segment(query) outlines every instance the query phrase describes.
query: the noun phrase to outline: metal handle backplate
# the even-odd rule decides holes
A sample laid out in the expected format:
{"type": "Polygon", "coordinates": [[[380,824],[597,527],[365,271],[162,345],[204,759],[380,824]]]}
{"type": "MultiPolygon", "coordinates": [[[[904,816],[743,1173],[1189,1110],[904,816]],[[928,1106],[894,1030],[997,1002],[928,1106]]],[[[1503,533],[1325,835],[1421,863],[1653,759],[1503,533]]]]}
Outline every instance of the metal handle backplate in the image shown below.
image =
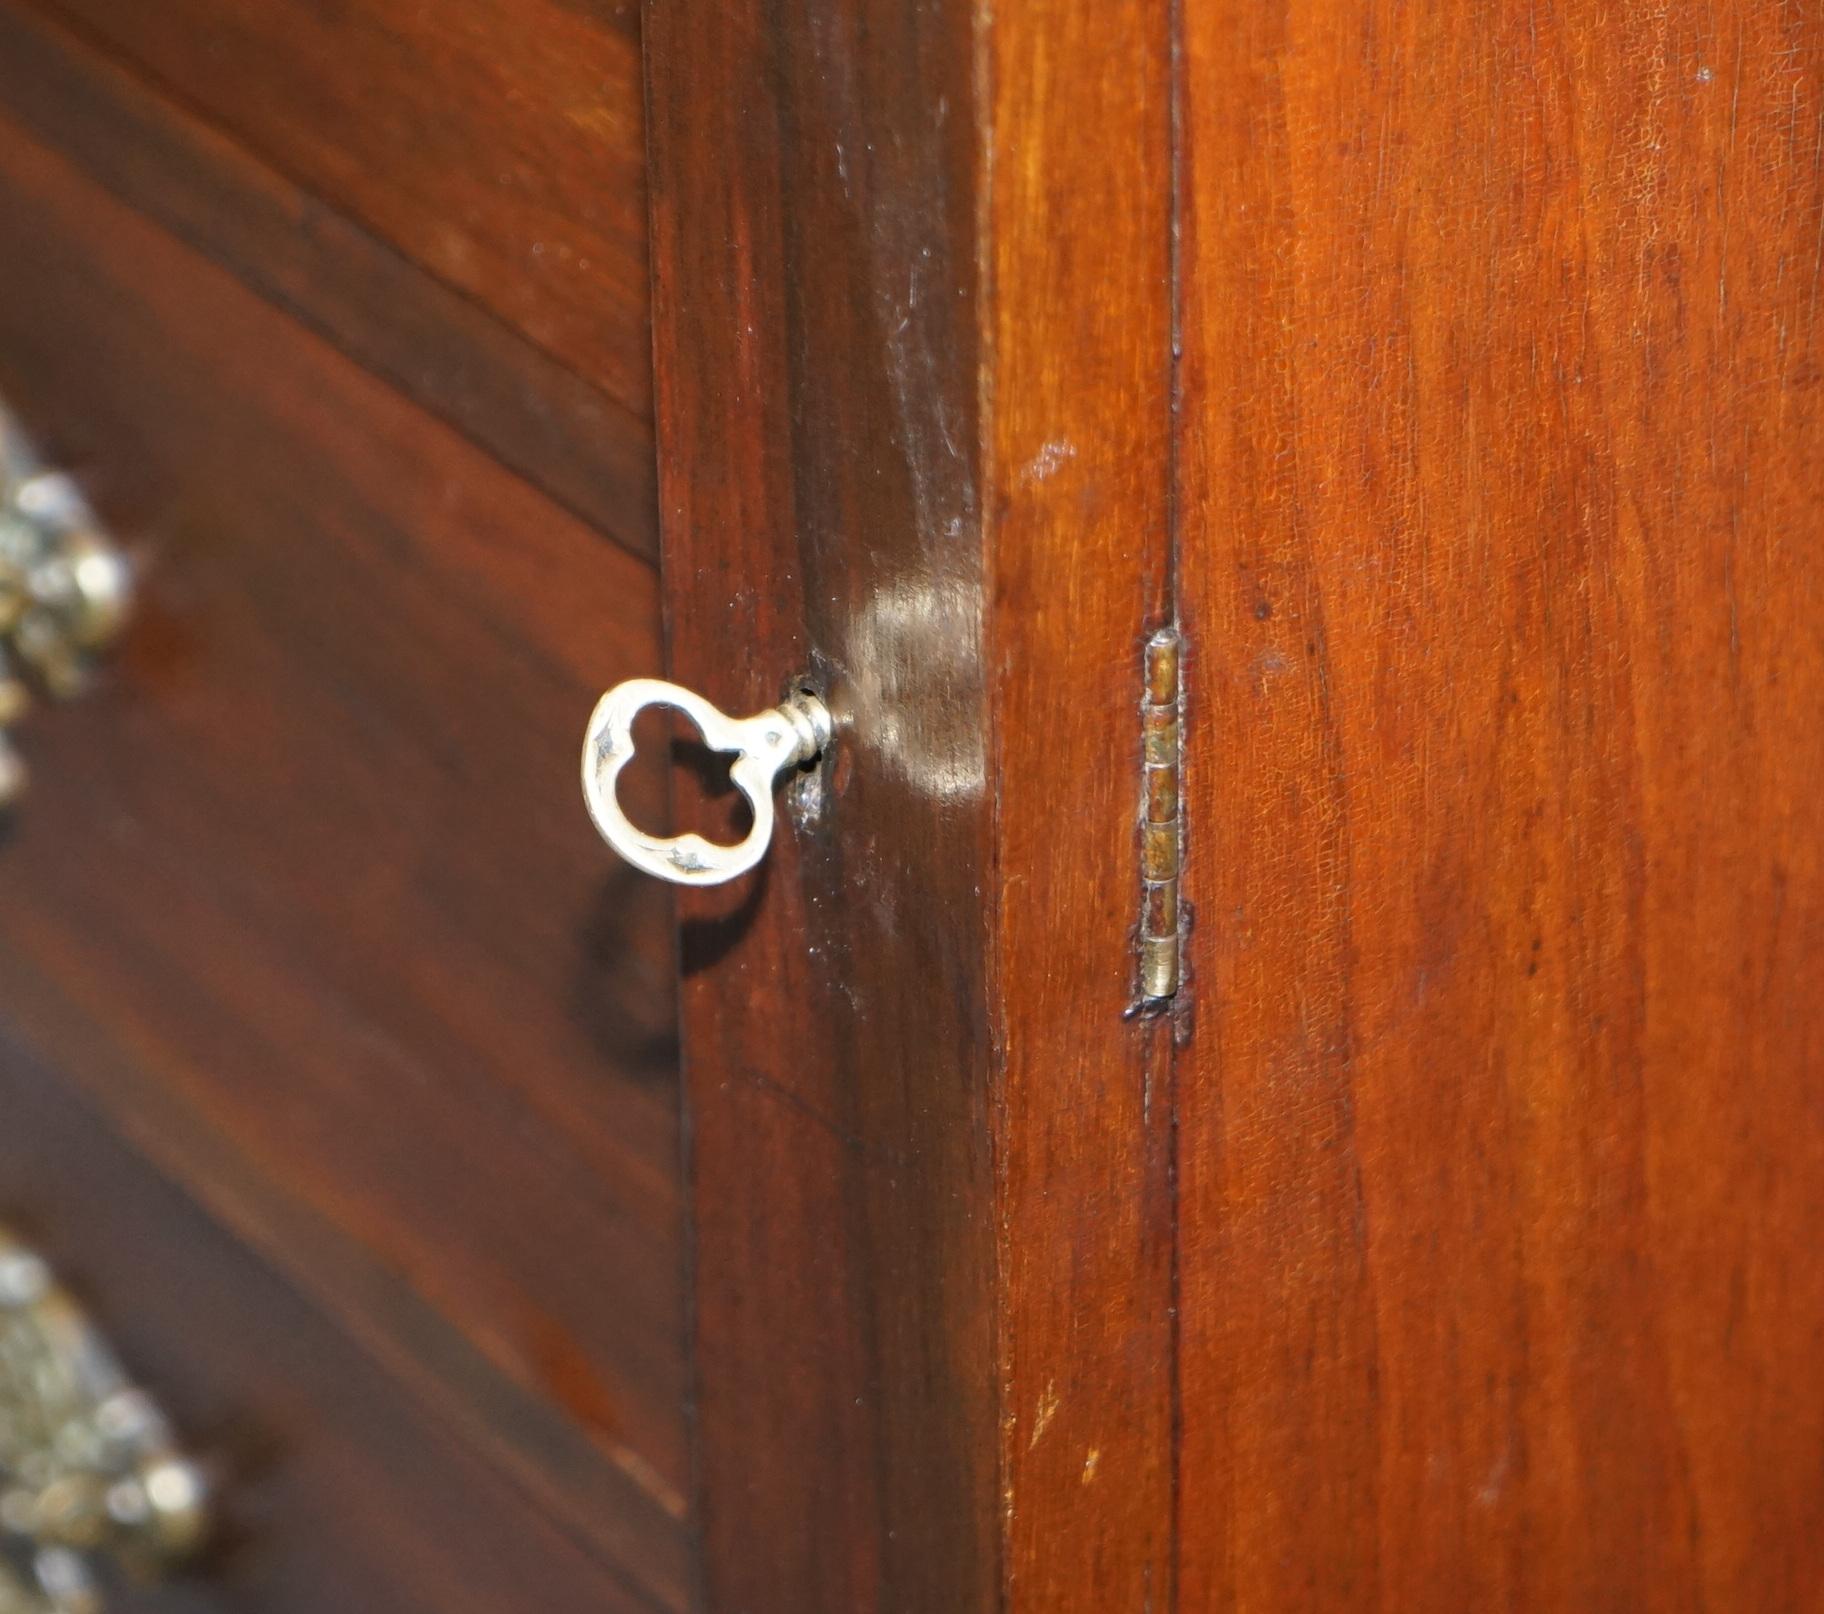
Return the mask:
{"type": "Polygon", "coordinates": [[[25,783],[25,769],[8,735],[30,706],[35,692],[59,699],[81,692],[96,654],[118,635],[128,615],[134,585],[127,556],[105,532],[73,479],[44,466],[14,419],[0,405],[0,807],[15,801],[25,783]]]}
{"type": "Polygon", "coordinates": [[[208,1487],[202,1469],[180,1451],[169,1424],[151,1398],[131,1383],[105,1340],[36,1253],[0,1229],[0,1614],[98,1614],[112,1570],[147,1579],[192,1553],[206,1532],[208,1487]]]}
{"type": "Polygon", "coordinates": [[[723,883],[750,871],[768,851],[774,826],[773,787],[780,772],[817,756],[830,741],[832,719],[822,701],[807,691],[796,691],[779,706],[745,718],[732,718],[695,692],[663,680],[640,677],[617,685],[602,697],[589,724],[582,759],[582,783],[590,814],[606,842],[637,869],[678,884],[704,886],[723,883]],[[729,776],[750,805],[753,823],[745,838],[735,845],[716,844],[692,832],[671,838],[652,835],[630,822],[616,796],[617,779],[636,751],[632,727],[639,713],[650,707],[672,708],[691,720],[711,751],[733,755],[729,776]]]}

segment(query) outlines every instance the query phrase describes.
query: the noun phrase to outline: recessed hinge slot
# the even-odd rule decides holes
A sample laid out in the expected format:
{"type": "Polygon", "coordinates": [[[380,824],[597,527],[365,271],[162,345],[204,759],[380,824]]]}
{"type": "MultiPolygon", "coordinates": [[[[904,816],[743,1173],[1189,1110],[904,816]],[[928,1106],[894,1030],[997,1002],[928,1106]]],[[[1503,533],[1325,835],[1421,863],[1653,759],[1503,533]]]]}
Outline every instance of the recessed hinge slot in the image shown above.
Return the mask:
{"type": "Polygon", "coordinates": [[[1145,648],[1142,714],[1143,760],[1140,862],[1143,883],[1139,932],[1139,995],[1133,1012],[1143,1014],[1160,1012],[1179,989],[1181,971],[1180,879],[1183,854],[1181,692],[1181,636],[1175,627],[1164,627],[1150,636],[1145,648]]]}

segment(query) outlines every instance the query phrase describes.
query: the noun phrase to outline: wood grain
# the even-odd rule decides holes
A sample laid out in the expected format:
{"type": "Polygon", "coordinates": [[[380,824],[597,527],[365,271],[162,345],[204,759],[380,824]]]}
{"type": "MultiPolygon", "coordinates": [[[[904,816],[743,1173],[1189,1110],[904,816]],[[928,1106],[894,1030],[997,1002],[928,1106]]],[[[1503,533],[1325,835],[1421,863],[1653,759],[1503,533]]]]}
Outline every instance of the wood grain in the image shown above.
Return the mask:
{"type": "MultiPolygon", "coordinates": [[[[605,862],[574,802],[574,738],[593,692],[659,654],[644,446],[644,272],[633,17],[610,3],[0,0],[0,380],[154,553],[151,613],[106,692],[28,732],[39,790],[0,864],[0,1084],[27,1131],[71,1141],[94,1114],[235,1236],[228,1244],[165,1186],[122,1191],[147,1225],[97,1281],[146,1309],[136,1346],[185,1399],[209,1381],[268,1406],[279,1373],[300,1515],[334,1533],[318,1427],[400,1529],[397,1562],[364,1517],[336,1574],[279,1554],[253,1605],[498,1606],[684,1606],[684,1492],[698,1492],[706,1611],[1802,1609],[1824,1581],[1821,1061],[1824,942],[1824,529],[1817,317],[1824,251],[1824,39],[1794,8],[1445,7],[853,0],[648,0],[661,485],[673,672],[738,711],[808,671],[841,732],[755,881],[684,909],[697,1456],[685,1474],[667,905],[605,862]],[[1174,615],[1189,635],[1189,983],[1172,1017],[1132,1022],[1140,642],[1174,615]],[[174,1266],[259,1301],[330,1363],[317,1370],[241,1317],[191,1370],[145,1270],[174,1266]]],[[[109,1248],[105,1212],[49,1194],[75,1253],[109,1248]]]]}
{"type": "Polygon", "coordinates": [[[683,1014],[693,1235],[693,1368],[705,1610],[839,1612],[985,1609],[996,1585],[993,1169],[990,1154],[986,754],[970,52],[960,8],[658,1],[647,8],[660,499],[672,674],[732,710],[752,710],[805,670],[826,688],[841,731],[821,783],[827,810],[793,813],[756,881],[723,897],[687,897],[683,1014]]]}
{"type": "MultiPolygon", "coordinates": [[[[313,194],[209,125],[182,102],[151,90],[142,79],[21,0],[0,4],[0,103],[39,139],[66,154],[120,199],[162,225],[465,434],[627,548],[657,558],[650,419],[644,409],[624,405],[346,215],[336,197],[313,194]]],[[[644,281],[628,289],[635,300],[625,317],[645,328],[644,281]]]]}
{"type": "Polygon", "coordinates": [[[1824,943],[1824,679],[1819,290],[1824,43],[1815,14],[1743,1],[1710,8],[1498,5],[1481,13],[1347,1],[1322,7],[1218,4],[1185,7],[1181,605],[1194,647],[1190,814],[1197,1041],[1180,1059],[1183,1608],[1788,1609],[1813,1606],[1824,1575],[1824,1439],[1821,1068],[1824,943]]]}
{"type": "Polygon", "coordinates": [[[691,1148],[697,1433],[707,1609],[796,1611],[1164,1608],[1169,1578],[1169,1125],[1158,1026],[1123,1021],[1134,982],[1139,644],[1164,607],[1170,367],[1169,39],[1163,7],[999,8],[821,0],[803,7],[654,0],[647,10],[661,510],[673,673],[737,710],[767,701],[799,669],[825,686],[840,726],[835,750],[752,890],[686,904],[685,1057],[691,1148]]]}
{"type": "MultiPolygon", "coordinates": [[[[663,893],[612,867],[579,807],[574,748],[596,690],[658,659],[653,574],[8,124],[0,121],[0,183],[12,226],[0,239],[0,390],[88,482],[106,514],[147,549],[147,607],[105,691],[30,725],[36,789],[0,864],[0,983],[10,1024],[39,1044],[161,1165],[389,1363],[401,1381],[663,1605],[682,1601],[684,1468],[671,942],[663,893]]],[[[653,777],[629,786],[651,810],[653,777]]]]}
{"type": "Polygon", "coordinates": [[[179,1422],[189,1447],[218,1474],[220,1537],[186,1584],[117,1598],[112,1605],[149,1614],[295,1614],[507,1614],[533,1606],[650,1614],[659,1607],[569,1537],[441,1423],[398,1393],[397,1384],[126,1146],[72,1083],[9,1038],[0,1039],[0,1183],[0,1213],[53,1260],[135,1374],[179,1422]]]}
{"type": "Polygon", "coordinates": [[[991,100],[983,129],[986,290],[984,507],[989,579],[995,922],[992,984],[999,1050],[996,1127],[1004,1587],[999,1608],[1041,1614],[1165,1611],[1172,1603],[1171,1021],[1123,1018],[1136,993],[1142,641],[1170,616],[1171,204],[1170,8],[1147,0],[1081,6],[1063,0],[999,8],[983,45],[991,100]]]}
{"type": "Polygon", "coordinates": [[[637,17],[629,0],[464,0],[431,6],[408,0],[325,6],[314,0],[171,0],[152,9],[132,0],[25,0],[41,14],[76,27],[300,186],[497,316],[638,417],[650,412],[647,240],[637,17]]]}

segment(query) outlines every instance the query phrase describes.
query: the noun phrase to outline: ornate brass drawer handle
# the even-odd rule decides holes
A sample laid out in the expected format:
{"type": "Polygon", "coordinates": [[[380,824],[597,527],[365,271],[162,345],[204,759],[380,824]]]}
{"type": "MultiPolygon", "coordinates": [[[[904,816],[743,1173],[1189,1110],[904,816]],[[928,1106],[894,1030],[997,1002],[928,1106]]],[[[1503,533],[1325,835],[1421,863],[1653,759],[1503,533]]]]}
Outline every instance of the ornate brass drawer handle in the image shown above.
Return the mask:
{"type": "Polygon", "coordinates": [[[200,1543],[207,1527],[208,1489],[203,1470],[180,1451],[168,1422],[149,1396],[131,1383],[106,1342],[35,1252],[0,1230],[0,1614],[100,1614],[109,1577],[118,1570],[133,1578],[151,1578],[188,1555],[200,1543]]]}
{"type": "Polygon", "coordinates": [[[73,479],[44,467],[13,417],[0,405],[0,807],[17,800],[27,775],[8,734],[30,707],[35,692],[62,700],[82,690],[96,652],[116,638],[127,616],[132,594],[131,568],[122,550],[106,535],[73,479]]]}
{"type": "Polygon", "coordinates": [[[720,884],[744,874],[760,861],[770,844],[775,818],[772,796],[775,780],[785,769],[816,758],[830,742],[833,721],[823,702],[807,690],[794,690],[780,706],[746,718],[732,718],[693,691],[662,680],[639,677],[609,690],[598,703],[588,728],[582,762],[582,788],[595,825],[613,850],[642,871],[675,883],[699,886],[720,884]],[[745,839],[733,846],[714,844],[693,833],[674,838],[652,836],[631,823],[616,799],[616,780],[635,750],[632,728],[638,713],[649,707],[670,707],[688,716],[712,751],[734,755],[729,774],[752,808],[753,824],[745,839]]]}

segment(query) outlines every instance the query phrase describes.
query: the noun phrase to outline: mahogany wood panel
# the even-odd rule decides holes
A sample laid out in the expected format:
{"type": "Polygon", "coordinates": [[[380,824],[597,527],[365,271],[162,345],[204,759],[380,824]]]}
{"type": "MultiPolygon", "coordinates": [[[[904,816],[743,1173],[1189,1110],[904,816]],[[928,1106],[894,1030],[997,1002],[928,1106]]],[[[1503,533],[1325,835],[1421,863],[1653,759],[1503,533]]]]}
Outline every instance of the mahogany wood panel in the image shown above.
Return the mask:
{"type": "Polygon", "coordinates": [[[638,415],[650,410],[648,271],[637,15],[629,0],[376,0],[327,7],[316,0],[169,0],[153,8],[134,0],[24,0],[44,15],[76,25],[328,206],[390,243],[638,415]]]}
{"type": "Polygon", "coordinates": [[[651,1614],[660,1607],[563,1530],[424,1409],[398,1394],[398,1384],[145,1163],[67,1081],[12,1040],[0,1040],[0,1183],[0,1213],[53,1259],[135,1373],[182,1425],[187,1442],[221,1471],[221,1540],[185,1585],[124,1598],[123,1609],[177,1614],[521,1614],[530,1607],[651,1614]]]}
{"type": "Polygon", "coordinates": [[[1182,1300],[1182,1608],[1747,1610],[1815,1608],[1824,1576],[1824,1267],[1817,1255],[1824,1210],[1824,795],[1824,404],[1819,290],[1824,221],[1824,31],[1817,11],[1732,0],[1716,6],[1442,5],[1215,3],[1185,6],[1181,607],[1193,647],[1190,854],[1196,1035],[1178,1066],[1182,1300]]]}
{"type": "Polygon", "coordinates": [[[822,1614],[987,1608],[997,1579],[993,1180],[987,968],[989,828],[973,238],[973,119],[969,44],[958,7],[663,3],[646,10],[660,504],[672,674],[734,711],[776,699],[784,680],[809,670],[828,694],[840,734],[818,782],[826,811],[795,810],[751,884],[686,898],[683,1015],[693,1233],[693,1361],[704,1609],[822,1614]]]}
{"type": "Polygon", "coordinates": [[[144,1162],[66,1080],[9,1039],[0,1039],[0,1213],[54,1260],[133,1370],[179,1421],[190,1447],[219,1468],[223,1526],[217,1547],[183,1585],[121,1598],[117,1606],[150,1614],[519,1614],[529,1608],[589,1609],[611,1614],[649,1614],[657,1607],[408,1397],[393,1380],[144,1162]]]}
{"type": "MultiPolygon", "coordinates": [[[[0,4],[0,104],[44,142],[65,152],[118,197],[150,216],[465,433],[596,526],[638,553],[657,556],[650,421],[644,409],[623,405],[338,209],[336,198],[313,195],[139,77],[21,0],[0,4]]],[[[644,326],[645,289],[641,283],[636,313],[644,326]]]]}
{"type": "MultiPolygon", "coordinates": [[[[664,892],[611,865],[579,807],[576,740],[598,687],[657,662],[654,575],[13,126],[1,121],[0,389],[147,552],[147,606],[106,688],[80,705],[39,716],[24,739],[38,778],[0,863],[0,988],[10,1025],[39,1045],[165,1169],[329,1311],[449,1424],[660,1606],[682,1602],[684,1474],[671,936],[664,892]]],[[[650,811],[653,778],[630,785],[650,811]]]]}
{"type": "Polygon", "coordinates": [[[1170,8],[1153,0],[1031,0],[999,9],[978,48],[989,90],[980,181],[985,219],[984,498],[993,738],[988,784],[995,820],[993,976],[1000,1065],[996,1074],[1004,1587],[997,1607],[1014,1614],[1164,1614],[1172,1599],[1171,1018],[1125,1019],[1136,994],[1142,642],[1170,616],[1171,172],[1170,8]]]}
{"type": "Polygon", "coordinates": [[[1140,643],[1165,609],[1170,387],[1170,40],[1163,6],[1001,6],[871,0],[651,0],[647,14],[661,520],[673,672],[733,709],[752,708],[804,669],[828,692],[838,741],[752,888],[686,902],[685,1065],[691,1145],[696,1403],[706,1608],[716,1611],[1164,1609],[1170,1573],[1169,1132],[1162,1026],[1123,1019],[1134,988],[1140,643]]]}

